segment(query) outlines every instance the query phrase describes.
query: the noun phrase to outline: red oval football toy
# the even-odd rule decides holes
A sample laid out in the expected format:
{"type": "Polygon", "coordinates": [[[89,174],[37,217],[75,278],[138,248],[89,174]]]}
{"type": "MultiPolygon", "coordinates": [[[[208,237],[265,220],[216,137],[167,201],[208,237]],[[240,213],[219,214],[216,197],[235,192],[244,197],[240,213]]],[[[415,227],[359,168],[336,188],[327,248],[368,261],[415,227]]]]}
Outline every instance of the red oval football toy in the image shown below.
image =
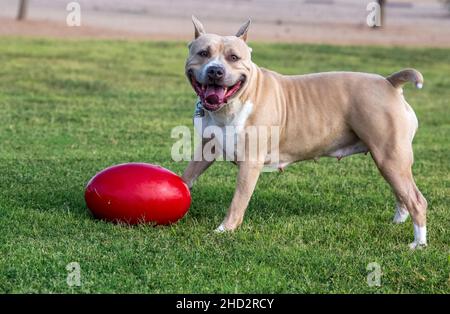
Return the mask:
{"type": "Polygon", "coordinates": [[[88,182],[85,193],[85,198],[87,206],[96,218],[114,222],[124,222],[129,224],[148,223],[159,225],[165,225],[176,222],[184,216],[190,206],[191,200],[190,191],[182,179],[174,173],[162,167],[144,163],[127,163],[112,166],[103,170],[97,174],[88,182]]]}

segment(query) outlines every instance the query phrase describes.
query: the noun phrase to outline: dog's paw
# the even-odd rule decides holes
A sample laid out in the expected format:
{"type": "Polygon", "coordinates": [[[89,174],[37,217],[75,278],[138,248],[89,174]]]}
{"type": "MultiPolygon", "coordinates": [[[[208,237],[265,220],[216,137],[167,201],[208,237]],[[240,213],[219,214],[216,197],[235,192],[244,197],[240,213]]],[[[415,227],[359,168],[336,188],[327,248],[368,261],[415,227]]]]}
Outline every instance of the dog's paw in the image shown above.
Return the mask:
{"type": "Polygon", "coordinates": [[[216,233],[223,233],[227,231],[227,230],[223,224],[219,225],[214,231],[216,233]]]}
{"type": "Polygon", "coordinates": [[[427,246],[427,230],[425,225],[421,227],[415,224],[414,225],[414,242],[409,245],[410,249],[414,250],[419,249],[421,249],[427,246]]]}
{"type": "Polygon", "coordinates": [[[413,242],[409,244],[409,248],[412,250],[422,249],[426,247],[427,247],[427,243],[422,243],[414,241],[415,242],[413,242]]]}

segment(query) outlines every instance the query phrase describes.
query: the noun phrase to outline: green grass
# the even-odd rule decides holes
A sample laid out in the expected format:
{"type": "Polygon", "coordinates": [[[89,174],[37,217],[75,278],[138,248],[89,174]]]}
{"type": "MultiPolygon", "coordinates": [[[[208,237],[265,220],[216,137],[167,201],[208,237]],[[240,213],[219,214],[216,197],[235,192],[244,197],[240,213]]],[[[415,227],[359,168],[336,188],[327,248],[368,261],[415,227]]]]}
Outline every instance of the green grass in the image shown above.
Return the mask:
{"type": "Polygon", "coordinates": [[[170,138],[170,130],[177,125],[190,126],[195,97],[183,75],[186,43],[107,41],[76,41],[0,38],[0,293],[42,292],[47,293],[109,292],[136,293],[263,292],[298,293],[449,293],[450,216],[449,201],[449,148],[450,50],[364,47],[341,47],[309,45],[252,44],[254,61],[259,65],[288,74],[336,70],[375,72],[386,75],[405,67],[415,67],[425,75],[425,88],[419,91],[407,85],[405,92],[421,123],[415,142],[415,160],[414,171],[417,183],[429,202],[429,248],[412,252],[406,245],[412,241],[412,224],[395,225],[391,223],[394,212],[394,197],[369,156],[359,155],[341,160],[322,158],[319,163],[305,162],[292,165],[283,173],[263,173],[249,207],[242,228],[232,234],[218,235],[211,232],[222,221],[233,194],[237,169],[231,164],[219,161],[201,177],[192,191],[193,202],[187,217],[171,227],[121,226],[93,220],[86,209],[83,196],[85,183],[99,170],[117,163],[139,161],[160,164],[180,174],[187,163],[171,161],[170,150],[175,140],[170,138]],[[381,287],[368,287],[366,266],[372,262],[380,263],[382,270],[381,287]],[[77,261],[81,267],[81,287],[68,287],[66,264],[77,261]]]}

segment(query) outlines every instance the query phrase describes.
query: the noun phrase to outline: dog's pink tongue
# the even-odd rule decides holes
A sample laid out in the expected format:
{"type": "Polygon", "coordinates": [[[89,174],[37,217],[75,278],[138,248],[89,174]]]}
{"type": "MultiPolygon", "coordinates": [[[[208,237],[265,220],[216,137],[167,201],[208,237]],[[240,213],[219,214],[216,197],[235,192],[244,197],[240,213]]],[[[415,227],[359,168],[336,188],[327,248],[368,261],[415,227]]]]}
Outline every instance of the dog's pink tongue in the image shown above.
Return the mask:
{"type": "Polygon", "coordinates": [[[225,93],[225,89],[223,87],[217,86],[207,86],[205,93],[205,98],[208,103],[213,104],[219,104],[223,102],[224,100],[225,93]]]}

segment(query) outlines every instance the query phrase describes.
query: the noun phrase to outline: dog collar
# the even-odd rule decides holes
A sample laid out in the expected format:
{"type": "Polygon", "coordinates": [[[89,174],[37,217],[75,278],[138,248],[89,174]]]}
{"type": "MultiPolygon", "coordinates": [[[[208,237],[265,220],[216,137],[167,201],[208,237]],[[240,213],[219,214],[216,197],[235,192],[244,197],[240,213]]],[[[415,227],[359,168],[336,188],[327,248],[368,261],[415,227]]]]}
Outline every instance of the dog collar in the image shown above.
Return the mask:
{"type": "Polygon", "coordinates": [[[196,104],[193,117],[194,119],[198,117],[204,117],[205,115],[205,111],[202,105],[201,100],[199,100],[196,104]]]}

